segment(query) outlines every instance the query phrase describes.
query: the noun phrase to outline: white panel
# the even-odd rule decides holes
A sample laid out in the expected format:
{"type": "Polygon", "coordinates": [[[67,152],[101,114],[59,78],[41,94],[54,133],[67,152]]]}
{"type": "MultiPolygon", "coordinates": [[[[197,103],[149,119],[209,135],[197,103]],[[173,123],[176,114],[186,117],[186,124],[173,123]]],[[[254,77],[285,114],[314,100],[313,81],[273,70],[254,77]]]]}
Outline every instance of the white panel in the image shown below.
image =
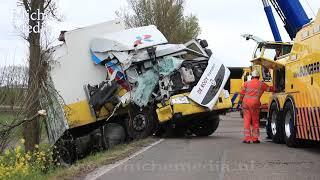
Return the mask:
{"type": "Polygon", "coordinates": [[[212,109],[215,105],[230,75],[230,71],[220,62],[216,60],[214,60],[212,56],[209,60],[208,65],[196,86],[194,87],[189,95],[189,99],[190,98],[197,103],[210,109],[212,109]],[[216,77],[223,75],[223,79],[221,83],[220,87],[217,87],[216,77]],[[218,74],[218,73],[220,69],[223,69],[224,74],[218,74]],[[216,92],[214,91],[217,90],[216,92]]]}
{"type": "Polygon", "coordinates": [[[99,65],[95,65],[91,59],[90,48],[90,43],[93,37],[95,37],[100,34],[104,34],[124,30],[124,26],[122,22],[118,21],[110,21],[108,22],[88,27],[82,28],[67,32],[65,35],[66,42],[64,45],[56,47],[56,51],[53,53],[53,59],[58,62],[55,63],[51,72],[51,76],[55,87],[63,98],[67,104],[75,103],[86,99],[86,97],[83,86],[88,83],[93,84],[99,83],[105,79],[107,75],[107,70],[103,67],[99,65]]]}
{"type": "Polygon", "coordinates": [[[99,36],[98,35],[92,40],[91,45],[91,50],[95,52],[99,52],[120,51],[127,51],[137,49],[141,49],[161,44],[164,44],[168,42],[166,38],[164,36],[154,25],[149,25],[151,26],[146,26],[135,28],[125,30],[114,33],[110,33],[99,36]]]}

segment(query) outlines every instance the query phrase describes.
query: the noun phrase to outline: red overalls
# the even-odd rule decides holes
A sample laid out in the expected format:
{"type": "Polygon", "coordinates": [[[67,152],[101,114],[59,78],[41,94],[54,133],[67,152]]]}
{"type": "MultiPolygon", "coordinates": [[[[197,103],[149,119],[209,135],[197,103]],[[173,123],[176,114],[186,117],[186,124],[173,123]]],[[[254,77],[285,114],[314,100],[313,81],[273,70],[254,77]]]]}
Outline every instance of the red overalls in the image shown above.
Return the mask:
{"type": "Polygon", "coordinates": [[[269,86],[266,84],[260,81],[256,78],[253,78],[252,80],[245,82],[242,88],[240,93],[241,95],[240,99],[243,99],[242,108],[243,108],[244,122],[244,139],[246,142],[255,141],[259,140],[259,118],[261,102],[260,104],[260,98],[264,92],[265,91],[274,91],[274,88],[269,86]],[[250,125],[252,121],[253,129],[251,134],[250,128],[250,125]]]}

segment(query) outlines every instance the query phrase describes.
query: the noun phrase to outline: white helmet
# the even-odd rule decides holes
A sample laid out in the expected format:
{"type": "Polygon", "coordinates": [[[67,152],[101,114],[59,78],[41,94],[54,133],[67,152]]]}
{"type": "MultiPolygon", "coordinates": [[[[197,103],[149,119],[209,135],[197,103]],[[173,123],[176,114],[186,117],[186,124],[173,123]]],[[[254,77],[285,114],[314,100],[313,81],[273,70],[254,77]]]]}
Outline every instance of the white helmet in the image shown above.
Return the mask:
{"type": "Polygon", "coordinates": [[[260,72],[259,74],[258,70],[254,70],[251,74],[252,74],[252,77],[260,77],[260,72]]]}

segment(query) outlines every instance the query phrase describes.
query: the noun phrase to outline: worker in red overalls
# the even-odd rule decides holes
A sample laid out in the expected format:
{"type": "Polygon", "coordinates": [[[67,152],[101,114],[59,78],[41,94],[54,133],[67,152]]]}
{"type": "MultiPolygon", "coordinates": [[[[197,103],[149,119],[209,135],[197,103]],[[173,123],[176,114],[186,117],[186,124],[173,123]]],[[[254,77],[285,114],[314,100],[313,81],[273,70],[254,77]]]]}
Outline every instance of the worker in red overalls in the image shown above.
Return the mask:
{"type": "Polygon", "coordinates": [[[260,98],[264,92],[264,91],[273,92],[274,92],[274,88],[264,83],[259,80],[260,74],[256,69],[252,73],[252,79],[249,81],[245,82],[242,88],[241,88],[239,104],[242,106],[244,119],[244,138],[243,143],[247,143],[249,144],[251,140],[255,143],[260,143],[259,138],[259,126],[260,116],[259,118],[261,102],[260,104],[260,98]],[[251,134],[250,127],[252,121],[253,129],[251,134]]]}

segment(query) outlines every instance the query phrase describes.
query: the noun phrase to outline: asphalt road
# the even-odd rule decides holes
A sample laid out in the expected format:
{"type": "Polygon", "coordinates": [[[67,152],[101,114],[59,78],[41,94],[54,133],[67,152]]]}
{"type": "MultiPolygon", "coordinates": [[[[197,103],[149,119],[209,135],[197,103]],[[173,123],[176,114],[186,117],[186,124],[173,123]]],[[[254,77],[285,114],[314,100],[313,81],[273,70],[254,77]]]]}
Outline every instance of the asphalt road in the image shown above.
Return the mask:
{"type": "Polygon", "coordinates": [[[238,114],[233,113],[223,117],[220,125],[217,131],[212,136],[203,138],[192,137],[191,139],[166,139],[160,143],[150,148],[144,152],[116,167],[102,175],[97,179],[116,180],[213,180],[229,180],[233,179],[240,180],[256,180],[260,179],[271,180],[301,180],[305,179],[312,180],[320,180],[320,147],[298,148],[289,148],[282,144],[275,144],[264,138],[265,134],[265,130],[261,128],[262,144],[242,144],[242,122],[238,114]]]}

